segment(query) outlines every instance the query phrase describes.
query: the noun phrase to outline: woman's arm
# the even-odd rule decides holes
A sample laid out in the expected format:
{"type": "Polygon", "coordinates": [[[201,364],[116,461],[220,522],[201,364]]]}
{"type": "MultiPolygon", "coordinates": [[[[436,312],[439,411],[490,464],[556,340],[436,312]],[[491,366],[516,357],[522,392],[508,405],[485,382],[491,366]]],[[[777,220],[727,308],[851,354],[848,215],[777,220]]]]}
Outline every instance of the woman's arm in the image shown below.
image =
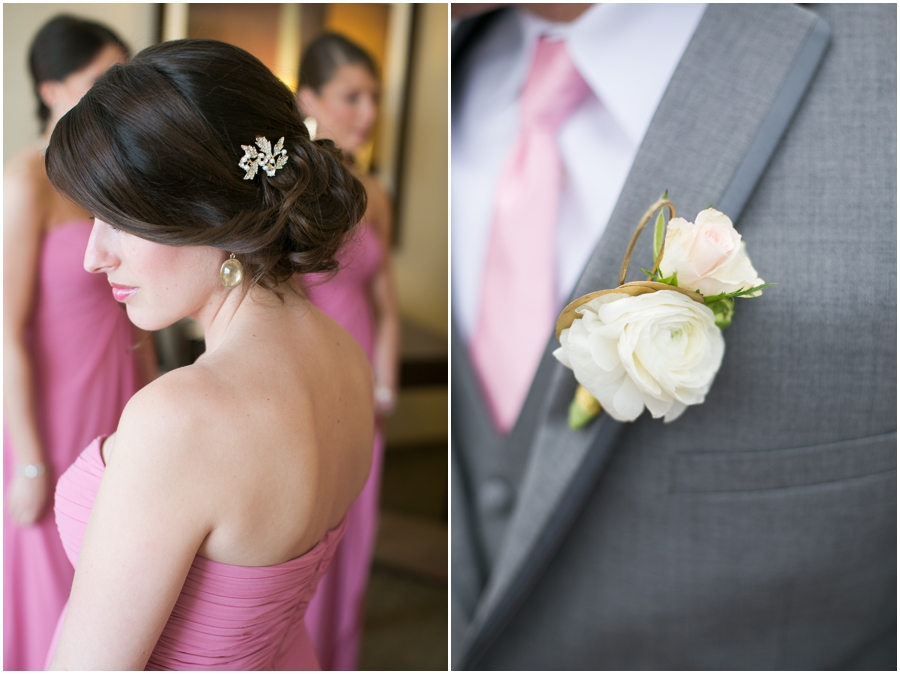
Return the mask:
{"type": "Polygon", "coordinates": [[[126,406],[109,452],[105,452],[107,465],[89,520],[79,556],[67,612],[50,669],[108,670],[143,669],[172,611],[196,553],[212,526],[211,502],[215,501],[205,480],[210,465],[203,465],[203,425],[195,412],[197,389],[188,378],[170,376],[161,378],[138,392],[126,406]]]}
{"type": "Polygon", "coordinates": [[[46,466],[43,474],[30,478],[18,473],[12,478],[7,495],[7,503],[12,520],[20,526],[29,526],[39,520],[49,502],[52,482],[37,425],[34,392],[34,374],[25,339],[25,333],[35,297],[44,214],[40,173],[32,158],[20,154],[4,171],[3,242],[3,375],[4,415],[10,435],[14,460],[17,465],[40,464],[46,466]]]}
{"type": "Polygon", "coordinates": [[[365,181],[369,202],[366,218],[375,224],[383,244],[384,256],[381,266],[374,276],[369,289],[376,317],[376,330],[374,344],[373,369],[376,392],[376,411],[381,415],[388,415],[395,406],[399,382],[400,321],[392,270],[391,259],[393,212],[389,197],[382,185],[370,177],[365,181]],[[390,392],[390,397],[378,398],[379,389],[390,392]]]}

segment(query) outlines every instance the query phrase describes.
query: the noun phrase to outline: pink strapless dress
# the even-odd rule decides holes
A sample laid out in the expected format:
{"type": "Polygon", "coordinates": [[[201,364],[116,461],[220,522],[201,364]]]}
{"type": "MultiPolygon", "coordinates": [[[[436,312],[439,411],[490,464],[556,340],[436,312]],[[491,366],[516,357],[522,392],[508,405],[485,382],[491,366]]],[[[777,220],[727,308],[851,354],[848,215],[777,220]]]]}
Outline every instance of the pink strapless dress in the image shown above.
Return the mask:
{"type": "MultiPolygon", "coordinates": [[[[329,564],[347,525],[346,516],[340,525],[326,534],[316,546],[302,556],[277,565],[261,567],[234,566],[195,556],[175,606],[147,663],[146,670],[318,670],[318,662],[304,623],[304,614],[319,581],[329,564]]],[[[105,467],[101,456],[101,437],[92,441],[58,482],[55,509],[59,535],[72,566],[76,566],[87,524],[105,467]]],[[[59,619],[46,660],[48,667],[55,651],[65,612],[59,619]]]]}
{"type": "MultiPolygon", "coordinates": [[[[124,310],[115,302],[105,275],[90,274],[83,269],[83,258],[92,226],[90,221],[75,221],[52,229],[43,237],[33,312],[26,337],[32,365],[38,429],[54,480],[68,468],[88,442],[99,434],[114,432],[125,404],[140,387],[139,363],[134,355],[130,324],[124,310]]],[[[60,542],[50,508],[37,524],[23,529],[13,524],[3,501],[3,568],[4,634],[3,665],[5,670],[41,670],[56,622],[70,591],[73,573],[60,542]]],[[[4,422],[4,493],[15,473],[13,447],[4,422]]]]}
{"type": "MultiPolygon", "coordinates": [[[[366,592],[378,526],[378,511],[384,451],[384,431],[376,425],[371,472],[363,491],[347,514],[347,531],[330,567],[307,611],[306,621],[322,667],[327,670],[358,670],[366,592]]],[[[364,223],[350,237],[338,254],[339,270],[333,277],[309,276],[304,283],[310,300],[347,330],[359,343],[371,362],[373,358],[376,317],[367,291],[385,255],[381,241],[373,227],[364,223]]]]}

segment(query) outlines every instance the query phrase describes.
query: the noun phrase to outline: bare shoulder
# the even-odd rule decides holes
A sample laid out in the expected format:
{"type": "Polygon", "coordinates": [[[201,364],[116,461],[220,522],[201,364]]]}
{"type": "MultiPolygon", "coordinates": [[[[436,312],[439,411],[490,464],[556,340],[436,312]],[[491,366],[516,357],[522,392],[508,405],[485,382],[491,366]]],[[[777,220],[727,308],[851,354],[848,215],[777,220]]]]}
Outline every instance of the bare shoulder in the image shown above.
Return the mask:
{"type": "Polygon", "coordinates": [[[350,488],[354,499],[364,485],[371,465],[372,444],[374,429],[374,387],[372,366],[366,354],[356,340],[339,325],[329,319],[325,322],[329,342],[328,353],[317,359],[309,380],[310,392],[317,402],[330,401],[325,405],[317,404],[320,437],[327,447],[342,448],[340,452],[331,452],[333,458],[340,454],[344,472],[344,489],[350,488]]]}
{"type": "Polygon", "coordinates": [[[40,182],[47,181],[43,161],[43,155],[33,147],[29,146],[12,157],[4,165],[4,183],[26,186],[30,184],[40,186],[40,182]]]}
{"type": "Polygon", "coordinates": [[[372,173],[359,174],[359,178],[365,188],[370,199],[374,199],[379,202],[390,202],[390,196],[387,189],[378,177],[372,173]]]}
{"type": "MultiPolygon", "coordinates": [[[[338,371],[349,377],[365,384],[371,380],[372,376],[371,365],[366,354],[356,339],[333,319],[316,307],[316,314],[322,318],[321,324],[328,332],[330,345],[333,350],[331,357],[336,361],[329,366],[334,366],[339,363],[338,371]]],[[[322,361],[323,366],[326,361],[322,361]]]]}
{"type": "Polygon", "coordinates": [[[306,360],[307,375],[306,380],[309,392],[321,401],[331,396],[332,402],[320,409],[327,409],[329,417],[338,413],[344,416],[342,428],[347,429],[366,426],[365,420],[373,417],[373,378],[372,367],[368,357],[356,339],[335,321],[319,309],[312,307],[313,311],[309,316],[314,319],[318,335],[310,345],[310,349],[318,354],[318,358],[306,360]]]}
{"type": "MultiPolygon", "coordinates": [[[[4,190],[5,212],[10,214],[10,208],[34,214],[45,202],[50,186],[44,172],[42,155],[32,147],[28,147],[13,157],[4,165],[3,178],[4,190]]],[[[5,222],[6,226],[14,225],[19,222],[21,218],[14,218],[15,222],[5,222]]]]}
{"type": "Polygon", "coordinates": [[[382,239],[386,242],[390,242],[393,223],[393,209],[391,197],[388,191],[381,181],[374,174],[367,174],[360,177],[366,190],[368,202],[366,216],[367,220],[374,223],[377,228],[382,239]]]}
{"type": "Polygon", "coordinates": [[[4,165],[3,206],[4,278],[7,284],[4,290],[4,315],[17,330],[23,329],[31,308],[37,275],[39,252],[49,207],[48,190],[52,190],[43,171],[40,154],[32,146],[15,156],[4,165]]]}
{"type": "Polygon", "coordinates": [[[44,168],[44,154],[33,145],[29,145],[6,161],[4,165],[4,174],[20,174],[25,172],[38,173],[42,175],[46,175],[44,168]]]}
{"type": "Polygon", "coordinates": [[[192,537],[199,542],[213,527],[216,520],[217,477],[211,473],[209,429],[221,428],[221,420],[205,418],[212,406],[206,403],[211,386],[204,374],[188,367],[168,373],[150,383],[133,396],[123,411],[115,435],[102,447],[106,468],[102,479],[107,507],[113,509],[134,508],[168,522],[184,522],[192,537]]]}
{"type": "Polygon", "coordinates": [[[141,462],[150,461],[154,467],[165,470],[184,469],[197,462],[208,444],[206,429],[217,427],[218,418],[216,400],[221,394],[209,372],[192,365],[168,373],[151,382],[132,397],[123,411],[117,431],[114,448],[114,462],[141,462]]]}
{"type": "Polygon", "coordinates": [[[378,177],[373,174],[366,174],[361,176],[361,181],[366,190],[368,200],[370,207],[374,207],[379,211],[383,211],[390,208],[392,202],[391,197],[387,189],[378,177]]]}

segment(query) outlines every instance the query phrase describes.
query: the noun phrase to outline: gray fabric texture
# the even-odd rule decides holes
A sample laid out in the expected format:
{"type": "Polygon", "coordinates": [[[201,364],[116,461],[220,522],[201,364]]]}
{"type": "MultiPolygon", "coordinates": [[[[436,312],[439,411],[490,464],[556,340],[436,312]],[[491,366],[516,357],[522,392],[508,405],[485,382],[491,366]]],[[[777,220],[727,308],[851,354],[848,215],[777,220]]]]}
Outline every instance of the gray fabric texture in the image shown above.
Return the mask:
{"type": "MultiPolygon", "coordinates": [[[[822,16],[834,30],[829,49],[788,129],[737,224],[761,277],[779,283],[760,299],[737,301],[735,322],[726,332],[726,357],[707,402],[668,426],[644,416],[626,428],[597,469],[598,479],[578,503],[571,529],[543,553],[547,563],[497,634],[471,655],[471,650],[535,555],[534,547],[580,474],[603,423],[575,433],[566,429],[564,412],[575,386],[570,372],[545,362],[549,383],[533,386],[526,407],[533,430],[522,444],[484,458],[467,436],[477,436],[456,396],[466,363],[453,354],[452,442],[469,495],[488,479],[503,478],[515,487],[516,503],[485,543],[481,504],[467,503],[474,525],[459,537],[492,548],[477,607],[460,611],[453,637],[454,663],[486,669],[733,669],[834,668],[866,658],[867,644],[878,644],[896,617],[896,6],[830,5],[807,10],[784,6],[710,6],[658,109],[606,231],[575,293],[614,286],[623,249],[639,214],[666,187],[682,215],[690,219],[708,203],[720,204],[748,161],[761,128],[822,16]]],[[[639,246],[631,269],[649,265],[649,245],[639,246]]],[[[454,56],[454,99],[466,65],[454,56]]],[[[468,406],[479,406],[478,390],[467,390],[468,406]]],[[[454,503],[454,574],[458,546],[454,503]]]]}

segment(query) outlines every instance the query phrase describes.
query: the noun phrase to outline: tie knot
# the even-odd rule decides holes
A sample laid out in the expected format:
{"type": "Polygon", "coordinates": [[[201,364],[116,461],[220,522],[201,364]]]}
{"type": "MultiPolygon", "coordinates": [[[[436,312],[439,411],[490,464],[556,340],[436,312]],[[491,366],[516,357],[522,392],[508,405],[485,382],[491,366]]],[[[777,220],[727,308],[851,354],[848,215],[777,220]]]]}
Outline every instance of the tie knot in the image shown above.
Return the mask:
{"type": "Polygon", "coordinates": [[[531,68],[523,90],[521,102],[522,122],[524,126],[555,132],[565,120],[583,100],[589,92],[589,88],[568,55],[564,42],[560,40],[553,41],[541,36],[538,42],[531,68]]]}

